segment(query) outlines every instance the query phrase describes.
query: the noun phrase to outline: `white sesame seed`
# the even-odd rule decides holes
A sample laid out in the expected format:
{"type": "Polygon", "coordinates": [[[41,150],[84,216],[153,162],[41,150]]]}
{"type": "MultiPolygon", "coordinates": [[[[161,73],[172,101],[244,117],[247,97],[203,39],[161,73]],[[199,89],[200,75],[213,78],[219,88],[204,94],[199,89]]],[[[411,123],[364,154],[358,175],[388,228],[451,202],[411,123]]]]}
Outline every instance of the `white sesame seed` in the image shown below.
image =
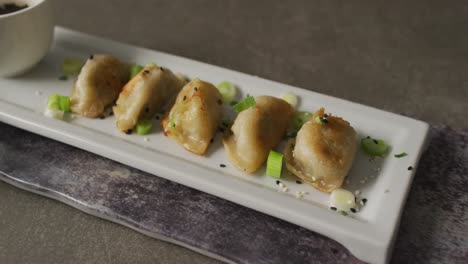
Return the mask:
{"type": "Polygon", "coordinates": [[[360,190],[356,190],[355,192],[355,196],[359,196],[361,193],[361,191],[360,190]]]}
{"type": "Polygon", "coordinates": [[[145,137],[142,139],[146,142],[149,142],[151,140],[147,137],[145,137]]]}
{"type": "Polygon", "coordinates": [[[364,206],[364,203],[361,199],[359,202],[361,206],[364,206]]]}
{"type": "Polygon", "coordinates": [[[284,188],[286,186],[281,182],[277,185],[279,185],[279,187],[284,188]]]}
{"type": "Polygon", "coordinates": [[[42,94],[42,92],[38,90],[35,92],[36,97],[37,96],[41,96],[42,94]]]}
{"type": "Polygon", "coordinates": [[[282,188],[282,192],[288,192],[289,189],[287,187],[283,187],[285,188],[282,188]]]}
{"type": "Polygon", "coordinates": [[[316,178],[314,177],[312,177],[312,181],[316,181],[316,178]]]}

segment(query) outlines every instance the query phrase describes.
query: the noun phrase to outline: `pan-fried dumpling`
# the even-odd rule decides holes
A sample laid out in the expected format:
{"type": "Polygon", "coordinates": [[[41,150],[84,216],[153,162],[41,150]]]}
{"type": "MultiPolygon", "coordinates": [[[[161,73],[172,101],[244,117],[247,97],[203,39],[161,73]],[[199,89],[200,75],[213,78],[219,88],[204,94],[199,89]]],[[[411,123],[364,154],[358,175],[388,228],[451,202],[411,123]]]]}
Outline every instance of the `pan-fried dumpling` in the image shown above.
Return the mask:
{"type": "Polygon", "coordinates": [[[95,118],[103,115],[105,109],[114,103],[123,87],[128,80],[129,72],[129,67],[125,64],[121,63],[118,59],[107,55],[91,55],[82,68],[78,77],[74,84],[70,98],[70,107],[72,112],[88,117],[95,118]]]}
{"type": "Polygon", "coordinates": [[[116,105],[113,109],[116,117],[116,125],[119,130],[126,133],[130,133],[140,119],[150,119],[159,111],[170,104],[186,82],[181,79],[177,78],[171,71],[165,68],[154,66],[146,66],[134,77],[126,84],[119,96],[116,105]]]}
{"type": "Polygon", "coordinates": [[[232,163],[240,170],[248,173],[252,173],[259,169],[267,159],[270,150],[274,149],[281,140],[285,132],[288,127],[294,111],[293,107],[288,103],[281,99],[269,96],[260,96],[255,98],[256,106],[250,108],[240,112],[230,130],[225,135],[223,139],[224,146],[232,163]]]}
{"type": "Polygon", "coordinates": [[[355,155],[357,147],[357,135],[352,126],[346,121],[341,118],[325,114],[325,110],[322,108],[313,115],[312,119],[305,123],[299,131],[296,138],[289,141],[284,151],[287,170],[311,185],[320,190],[326,192],[330,192],[341,187],[343,181],[352,165],[355,155]]]}
{"type": "Polygon", "coordinates": [[[222,111],[222,98],[220,93],[217,88],[210,83],[195,79],[184,86],[184,87],[178,95],[175,103],[170,110],[165,116],[162,121],[163,130],[166,135],[174,139],[186,149],[198,155],[203,155],[206,151],[210,143],[213,139],[220,123],[222,111]]]}

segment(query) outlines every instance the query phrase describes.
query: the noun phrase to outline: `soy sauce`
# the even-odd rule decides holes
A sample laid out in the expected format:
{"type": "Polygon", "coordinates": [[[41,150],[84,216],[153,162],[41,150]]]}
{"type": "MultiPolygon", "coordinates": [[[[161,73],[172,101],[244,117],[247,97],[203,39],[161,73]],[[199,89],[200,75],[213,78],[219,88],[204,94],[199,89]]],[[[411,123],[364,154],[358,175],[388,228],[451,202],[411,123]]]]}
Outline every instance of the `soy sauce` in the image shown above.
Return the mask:
{"type": "Polygon", "coordinates": [[[27,4],[21,5],[19,5],[15,3],[7,3],[5,4],[0,4],[0,15],[8,14],[11,13],[16,12],[23,9],[28,7],[28,5],[27,4]]]}

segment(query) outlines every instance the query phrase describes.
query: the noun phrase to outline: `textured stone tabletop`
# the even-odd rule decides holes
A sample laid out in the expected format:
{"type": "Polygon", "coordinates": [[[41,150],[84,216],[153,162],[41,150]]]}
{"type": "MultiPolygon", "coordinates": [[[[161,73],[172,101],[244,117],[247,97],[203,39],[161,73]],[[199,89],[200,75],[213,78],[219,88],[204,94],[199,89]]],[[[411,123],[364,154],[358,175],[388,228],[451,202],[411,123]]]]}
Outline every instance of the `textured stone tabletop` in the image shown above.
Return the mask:
{"type": "MultiPolygon", "coordinates": [[[[78,30],[214,64],[339,97],[394,112],[404,113],[433,124],[444,124],[467,131],[468,93],[468,4],[464,1],[441,1],[437,4],[426,1],[347,1],[257,1],[148,1],[120,1],[114,0],[98,1],[80,0],[72,1],[56,0],[55,4],[57,24],[78,30]]],[[[216,263],[217,261],[183,248],[142,235],[127,228],[93,217],[55,201],[20,190],[0,182],[0,263],[216,263]]],[[[398,261],[406,251],[395,251],[394,261],[398,261]]],[[[414,252],[419,255],[432,256],[427,252],[414,252]]],[[[440,248],[442,253],[450,252],[450,248],[440,248]]]]}

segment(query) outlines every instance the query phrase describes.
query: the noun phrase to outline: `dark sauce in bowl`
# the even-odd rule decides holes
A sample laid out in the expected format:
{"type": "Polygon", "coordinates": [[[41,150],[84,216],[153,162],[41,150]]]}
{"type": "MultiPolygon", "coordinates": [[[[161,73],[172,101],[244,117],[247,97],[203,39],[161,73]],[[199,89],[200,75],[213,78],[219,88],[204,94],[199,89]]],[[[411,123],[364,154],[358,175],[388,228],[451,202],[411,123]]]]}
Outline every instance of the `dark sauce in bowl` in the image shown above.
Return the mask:
{"type": "Polygon", "coordinates": [[[8,14],[11,13],[16,12],[23,9],[27,8],[28,6],[27,4],[21,5],[14,3],[8,3],[4,4],[0,4],[0,15],[8,14]]]}

